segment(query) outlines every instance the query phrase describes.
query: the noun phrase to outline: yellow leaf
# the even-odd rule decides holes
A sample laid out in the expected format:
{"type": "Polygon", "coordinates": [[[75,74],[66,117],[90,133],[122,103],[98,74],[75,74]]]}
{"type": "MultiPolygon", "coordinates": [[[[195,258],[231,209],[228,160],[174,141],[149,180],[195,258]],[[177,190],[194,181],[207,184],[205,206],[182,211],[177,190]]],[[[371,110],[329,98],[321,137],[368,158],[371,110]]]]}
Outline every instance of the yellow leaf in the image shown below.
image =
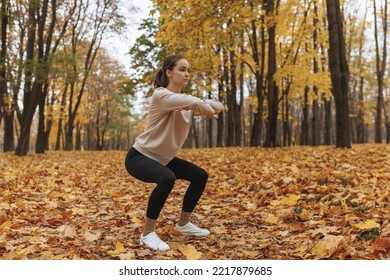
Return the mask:
{"type": "Polygon", "coordinates": [[[23,249],[16,252],[18,255],[24,255],[24,256],[32,252],[30,250],[26,248],[27,249],[23,249]]]}
{"type": "Polygon", "coordinates": [[[300,171],[300,170],[296,165],[292,165],[291,167],[291,171],[294,173],[299,173],[300,171]]]}
{"type": "Polygon", "coordinates": [[[110,189],[109,192],[109,196],[114,198],[117,197],[121,197],[122,195],[121,193],[115,190],[110,189]]]}
{"type": "Polygon", "coordinates": [[[202,254],[202,253],[196,250],[196,249],[193,245],[189,244],[188,245],[180,247],[180,251],[186,256],[187,260],[196,260],[200,258],[202,254]]]}
{"type": "Polygon", "coordinates": [[[265,217],[265,222],[273,224],[276,224],[278,221],[279,220],[278,217],[276,217],[272,215],[268,216],[266,219],[265,217]]]}
{"type": "Polygon", "coordinates": [[[0,229],[2,229],[6,227],[10,228],[12,224],[11,225],[11,221],[7,220],[9,221],[5,221],[4,223],[0,225],[0,229]]]}
{"type": "Polygon", "coordinates": [[[25,211],[29,211],[29,210],[26,204],[20,201],[17,201],[15,204],[16,206],[25,211]]]}
{"type": "Polygon", "coordinates": [[[332,256],[338,249],[342,242],[343,238],[342,236],[326,235],[323,239],[316,244],[311,251],[312,254],[321,259],[322,258],[328,258],[332,256]]]}
{"type": "Polygon", "coordinates": [[[137,217],[134,217],[130,220],[134,223],[141,223],[141,219],[140,221],[137,217]]]}
{"type": "Polygon", "coordinates": [[[367,220],[367,221],[359,223],[353,226],[359,229],[366,230],[367,230],[380,227],[380,225],[374,220],[367,220]]]}
{"type": "Polygon", "coordinates": [[[300,198],[300,196],[298,195],[290,195],[286,197],[285,196],[282,200],[281,198],[281,203],[283,204],[292,206],[295,205],[300,198]]]}
{"type": "Polygon", "coordinates": [[[116,243],[116,247],[115,251],[108,251],[107,254],[112,255],[118,255],[125,251],[124,245],[120,242],[119,241],[116,243]]]}

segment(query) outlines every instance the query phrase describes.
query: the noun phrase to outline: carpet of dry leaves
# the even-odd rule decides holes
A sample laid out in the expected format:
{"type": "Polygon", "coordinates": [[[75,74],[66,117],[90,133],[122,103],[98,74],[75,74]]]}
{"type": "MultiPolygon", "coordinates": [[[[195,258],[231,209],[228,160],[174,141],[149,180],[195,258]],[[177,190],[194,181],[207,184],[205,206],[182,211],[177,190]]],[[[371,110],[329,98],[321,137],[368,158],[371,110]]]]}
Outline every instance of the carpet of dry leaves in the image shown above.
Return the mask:
{"type": "Polygon", "coordinates": [[[164,252],[155,252],[138,245],[147,199],[154,184],[146,184],[134,179],[125,171],[124,164],[125,152],[48,152],[43,155],[30,154],[26,157],[17,157],[10,153],[0,154],[0,259],[220,259],[390,259],[390,145],[365,144],[345,150],[332,147],[299,147],[268,149],[262,148],[225,148],[190,150],[182,150],[179,156],[205,168],[210,174],[208,185],[194,215],[194,221],[200,225],[209,228],[212,233],[208,238],[181,237],[174,228],[180,209],[187,182],[177,181],[175,188],[168,199],[159,219],[157,233],[171,245],[171,250],[164,252]]]}

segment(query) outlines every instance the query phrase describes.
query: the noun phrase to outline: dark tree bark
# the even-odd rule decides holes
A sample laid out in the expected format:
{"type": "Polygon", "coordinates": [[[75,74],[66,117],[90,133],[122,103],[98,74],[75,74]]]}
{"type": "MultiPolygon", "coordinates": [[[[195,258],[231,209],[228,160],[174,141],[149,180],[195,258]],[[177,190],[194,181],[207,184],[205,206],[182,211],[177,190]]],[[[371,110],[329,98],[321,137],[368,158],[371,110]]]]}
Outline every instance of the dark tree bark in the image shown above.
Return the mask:
{"type": "MultiPolygon", "coordinates": [[[[278,89],[275,81],[274,80],[274,75],[276,72],[276,50],[275,35],[276,27],[273,23],[272,25],[268,26],[268,61],[267,84],[268,115],[267,130],[266,137],[264,147],[277,147],[277,134],[278,112],[278,89]]],[[[266,0],[265,3],[266,13],[268,17],[273,14],[275,9],[275,5],[274,0],[266,0]]]]}
{"type": "MultiPolygon", "coordinates": [[[[319,95],[318,89],[315,85],[314,88],[314,92],[317,99],[314,100],[312,106],[312,146],[316,146],[320,145],[320,124],[319,105],[317,100],[320,98],[319,95]]],[[[318,31],[316,27],[313,32],[313,48],[315,52],[316,53],[317,53],[318,45],[317,43],[318,31]]],[[[318,61],[316,55],[313,59],[313,72],[318,74],[319,70],[318,61]]],[[[315,2],[314,9],[315,17],[313,21],[313,26],[317,26],[318,21],[317,14],[318,16],[317,7],[317,2],[315,2]]]]}
{"type": "Polygon", "coordinates": [[[263,85],[265,64],[265,43],[266,45],[264,22],[264,18],[262,15],[262,25],[260,30],[261,36],[260,34],[261,50],[259,55],[258,43],[257,28],[254,20],[251,24],[252,28],[252,39],[251,43],[252,49],[252,56],[254,60],[256,68],[254,69],[254,73],[256,84],[255,89],[257,97],[257,111],[253,115],[253,124],[251,133],[250,146],[257,146],[261,145],[261,139],[263,120],[264,89],[263,85]],[[260,54],[262,56],[259,58],[260,54]]]}
{"type": "MultiPolygon", "coordinates": [[[[207,121],[208,127],[208,147],[211,148],[213,147],[213,131],[214,123],[212,118],[208,123],[207,121]]],[[[209,94],[208,98],[211,99],[212,99],[212,94],[210,91],[209,94]]]]}
{"type": "Polygon", "coordinates": [[[306,86],[304,92],[303,108],[302,110],[303,116],[301,126],[301,145],[308,145],[309,143],[309,114],[308,97],[309,87],[306,86]]]}
{"type": "MultiPolygon", "coordinates": [[[[216,146],[218,147],[222,147],[223,145],[223,139],[224,123],[224,119],[225,111],[223,111],[218,115],[217,132],[217,141],[216,146]]],[[[223,96],[223,77],[221,77],[221,79],[218,85],[218,97],[221,102],[223,102],[224,97],[223,96]]]]}
{"type": "Polygon", "coordinates": [[[332,87],[332,93],[335,99],[336,111],[336,147],[345,148],[351,148],[350,133],[349,105],[348,101],[349,79],[349,72],[346,57],[345,41],[343,33],[343,18],[341,13],[339,0],[326,0],[327,8],[328,27],[329,35],[329,68],[331,73],[332,87]]]}
{"type": "Polygon", "coordinates": [[[1,0],[0,17],[1,15],[1,39],[0,62],[0,125],[4,117],[4,144],[3,148],[4,152],[11,151],[15,150],[14,141],[14,110],[9,98],[7,102],[5,102],[5,97],[11,95],[8,91],[7,78],[7,39],[8,41],[7,33],[9,21],[9,6],[10,4],[8,0],[1,0]]]}
{"type": "Polygon", "coordinates": [[[21,128],[20,135],[16,149],[16,155],[20,156],[27,155],[29,148],[30,132],[32,121],[38,101],[39,90],[39,86],[37,82],[32,82],[33,76],[33,63],[35,46],[37,18],[39,5],[39,0],[30,0],[29,2],[28,15],[28,36],[26,50],[25,77],[24,89],[23,106],[23,110],[20,124],[21,128]]]}
{"type": "Polygon", "coordinates": [[[0,14],[1,20],[1,39],[0,62],[0,125],[1,125],[5,112],[5,108],[6,104],[4,102],[5,98],[4,98],[7,93],[6,72],[6,67],[7,45],[7,29],[9,17],[8,10],[8,0],[1,0],[0,14]]]}
{"type": "Polygon", "coordinates": [[[38,133],[36,141],[36,153],[44,153],[46,145],[45,140],[45,101],[47,93],[48,87],[48,58],[52,35],[54,27],[55,22],[56,6],[56,0],[52,0],[52,13],[54,17],[48,31],[46,46],[46,52],[45,49],[44,34],[46,22],[48,11],[48,0],[44,0],[42,4],[42,11],[38,18],[38,60],[41,67],[42,74],[40,74],[42,81],[39,81],[39,94],[38,98],[39,112],[38,133]]]}
{"type": "Polygon", "coordinates": [[[376,4],[376,0],[373,1],[374,7],[374,31],[376,51],[376,71],[378,87],[377,110],[375,126],[375,143],[382,143],[382,111],[384,104],[383,94],[384,84],[384,76],[386,68],[387,50],[387,20],[388,16],[387,12],[388,2],[387,0],[385,1],[383,21],[382,25],[383,27],[383,44],[382,59],[380,56],[378,32],[377,11],[376,4]]]}

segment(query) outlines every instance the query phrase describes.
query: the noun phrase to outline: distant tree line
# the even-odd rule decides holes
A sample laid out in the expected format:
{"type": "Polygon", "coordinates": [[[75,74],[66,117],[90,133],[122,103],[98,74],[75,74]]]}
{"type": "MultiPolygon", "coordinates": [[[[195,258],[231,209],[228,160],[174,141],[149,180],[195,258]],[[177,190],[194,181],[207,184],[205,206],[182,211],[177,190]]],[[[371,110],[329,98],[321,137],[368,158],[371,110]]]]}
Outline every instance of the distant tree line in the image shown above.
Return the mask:
{"type": "Polygon", "coordinates": [[[387,38],[388,1],[361,1],[315,0],[295,1],[291,0],[191,1],[166,0],[155,2],[151,17],[145,19],[141,28],[144,32],[130,51],[133,65],[137,72],[133,79],[138,88],[150,88],[154,73],[166,55],[177,53],[184,55],[190,62],[193,75],[191,84],[186,92],[206,98],[213,97],[223,102],[227,108],[216,121],[195,120],[187,143],[187,147],[256,146],[273,147],[295,145],[335,145],[339,147],[351,147],[351,143],[365,143],[369,141],[381,143],[390,141],[390,93],[388,86],[387,38]]]}

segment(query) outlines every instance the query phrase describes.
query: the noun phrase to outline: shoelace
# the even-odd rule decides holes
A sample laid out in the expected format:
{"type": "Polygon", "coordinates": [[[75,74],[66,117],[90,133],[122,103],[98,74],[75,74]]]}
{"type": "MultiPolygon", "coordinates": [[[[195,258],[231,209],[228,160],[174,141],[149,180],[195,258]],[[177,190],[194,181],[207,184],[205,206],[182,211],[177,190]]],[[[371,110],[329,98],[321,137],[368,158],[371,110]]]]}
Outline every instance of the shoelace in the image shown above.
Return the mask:
{"type": "Polygon", "coordinates": [[[153,242],[158,244],[159,243],[163,241],[156,235],[158,234],[152,233],[151,234],[150,238],[151,236],[151,241],[153,241],[153,242]]]}
{"type": "Polygon", "coordinates": [[[201,231],[203,229],[201,229],[190,222],[189,221],[188,225],[191,230],[197,231],[201,231]]]}

